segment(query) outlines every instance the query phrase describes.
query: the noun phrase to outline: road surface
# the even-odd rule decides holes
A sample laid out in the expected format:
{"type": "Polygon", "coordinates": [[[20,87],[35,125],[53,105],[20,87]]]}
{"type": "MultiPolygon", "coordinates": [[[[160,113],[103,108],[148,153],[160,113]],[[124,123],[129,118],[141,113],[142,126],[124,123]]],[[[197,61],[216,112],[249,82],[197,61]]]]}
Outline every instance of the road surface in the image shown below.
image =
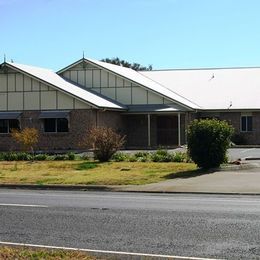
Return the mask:
{"type": "Polygon", "coordinates": [[[120,193],[104,192],[44,191],[33,191],[0,189],[0,241],[93,249],[169,255],[232,259],[260,259],[260,196],[232,196],[169,194],[120,193]]]}

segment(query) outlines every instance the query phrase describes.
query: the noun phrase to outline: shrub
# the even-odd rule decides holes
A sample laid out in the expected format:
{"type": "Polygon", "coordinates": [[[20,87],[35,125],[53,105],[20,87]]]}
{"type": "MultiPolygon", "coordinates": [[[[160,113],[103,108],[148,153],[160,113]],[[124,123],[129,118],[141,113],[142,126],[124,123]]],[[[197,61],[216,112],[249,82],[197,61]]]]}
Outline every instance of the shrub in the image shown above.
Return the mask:
{"type": "Polygon", "coordinates": [[[150,161],[150,153],[148,152],[136,152],[134,155],[134,156],[136,159],[136,161],[141,162],[145,162],[150,161]]]}
{"type": "Polygon", "coordinates": [[[17,159],[15,160],[20,161],[29,161],[33,159],[33,156],[31,154],[24,152],[18,152],[17,154],[16,152],[17,159]]]}
{"type": "Polygon", "coordinates": [[[151,160],[154,162],[171,162],[173,158],[173,155],[171,154],[166,150],[157,150],[156,152],[151,155],[151,160]]]}
{"type": "Polygon", "coordinates": [[[59,161],[63,160],[67,160],[68,158],[66,154],[57,154],[53,156],[53,160],[59,161]]]}
{"type": "Polygon", "coordinates": [[[68,152],[67,155],[67,159],[70,160],[75,160],[76,158],[76,157],[75,153],[71,152],[68,152]]]}
{"type": "Polygon", "coordinates": [[[226,152],[230,144],[230,139],[232,135],[234,130],[227,122],[214,119],[208,119],[204,120],[194,120],[190,125],[188,129],[188,150],[189,154],[194,162],[201,168],[208,168],[217,167],[225,161],[226,152]]]}
{"type": "Polygon", "coordinates": [[[87,131],[87,135],[83,138],[81,145],[91,148],[92,147],[94,151],[94,158],[97,159],[102,162],[110,160],[114,153],[122,147],[125,142],[125,136],[122,137],[122,136],[115,132],[112,128],[104,127],[93,127],[87,131]]]}
{"type": "Polygon", "coordinates": [[[3,160],[8,161],[17,161],[17,157],[18,159],[17,154],[18,153],[10,152],[5,152],[7,153],[3,153],[3,160]]]}
{"type": "Polygon", "coordinates": [[[189,161],[187,157],[187,154],[182,152],[175,152],[172,156],[172,161],[175,162],[185,162],[189,161]]]}
{"type": "Polygon", "coordinates": [[[116,153],[112,155],[111,159],[116,162],[119,162],[126,161],[130,158],[129,157],[128,155],[121,152],[116,152],[116,153]]]}
{"type": "Polygon", "coordinates": [[[30,150],[33,154],[34,150],[34,146],[37,142],[38,143],[39,134],[37,129],[33,128],[28,128],[28,127],[21,130],[12,129],[11,135],[14,140],[22,145],[24,150],[28,151],[30,150]]]}
{"type": "Polygon", "coordinates": [[[41,161],[45,160],[49,157],[48,156],[47,154],[38,154],[34,156],[34,160],[41,161]]]}

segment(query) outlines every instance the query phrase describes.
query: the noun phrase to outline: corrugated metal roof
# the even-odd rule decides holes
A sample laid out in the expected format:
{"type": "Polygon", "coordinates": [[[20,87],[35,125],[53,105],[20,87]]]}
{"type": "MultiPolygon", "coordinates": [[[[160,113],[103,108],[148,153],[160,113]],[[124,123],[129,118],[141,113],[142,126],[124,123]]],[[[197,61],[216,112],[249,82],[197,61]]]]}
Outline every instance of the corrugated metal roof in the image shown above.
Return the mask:
{"type": "Polygon", "coordinates": [[[150,71],[140,72],[144,75],[174,91],[200,105],[204,110],[225,110],[227,109],[232,110],[237,109],[241,110],[246,109],[260,109],[260,68],[225,68],[221,69],[203,69],[181,70],[172,70],[150,71]]]}
{"type": "Polygon", "coordinates": [[[182,105],[192,109],[197,109],[201,108],[195,103],[189,100],[185,97],[180,95],[172,89],[169,89],[157,82],[156,82],[137,71],[124,67],[104,62],[94,60],[90,59],[85,59],[85,61],[89,62],[105,69],[112,72],[140,85],[170,99],[182,105]]]}
{"type": "Polygon", "coordinates": [[[118,109],[125,109],[125,107],[115,103],[88,91],[77,86],[65,80],[54,72],[50,70],[42,68],[36,67],[20,64],[7,62],[8,66],[26,73],[35,77],[47,83],[68,94],[69,94],[82,101],[99,108],[118,109]]]}

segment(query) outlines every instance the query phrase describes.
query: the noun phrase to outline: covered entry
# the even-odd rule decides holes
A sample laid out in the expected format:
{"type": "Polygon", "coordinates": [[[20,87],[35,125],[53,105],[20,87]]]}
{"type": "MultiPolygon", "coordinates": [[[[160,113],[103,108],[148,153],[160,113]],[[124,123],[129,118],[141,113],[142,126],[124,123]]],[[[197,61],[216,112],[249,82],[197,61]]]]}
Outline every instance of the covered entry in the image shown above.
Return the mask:
{"type": "Polygon", "coordinates": [[[179,146],[185,143],[185,113],[165,113],[147,112],[149,113],[144,113],[126,114],[126,122],[127,148],[156,148],[160,146],[165,147],[172,147],[179,146]]]}

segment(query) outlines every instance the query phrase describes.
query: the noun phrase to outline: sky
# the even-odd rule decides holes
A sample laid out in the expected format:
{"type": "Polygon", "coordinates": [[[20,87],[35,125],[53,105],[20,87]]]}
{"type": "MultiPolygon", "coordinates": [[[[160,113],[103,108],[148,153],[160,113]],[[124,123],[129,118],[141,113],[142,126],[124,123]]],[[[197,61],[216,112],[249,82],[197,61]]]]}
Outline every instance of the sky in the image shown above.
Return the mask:
{"type": "Polygon", "coordinates": [[[225,67],[245,67],[260,66],[260,0],[255,0],[0,0],[1,35],[0,40],[0,61],[4,61],[4,54],[9,62],[12,58],[14,62],[49,68],[56,71],[82,58],[84,50],[85,57],[96,59],[119,57],[130,62],[137,62],[144,66],[152,65],[154,69],[188,68],[225,67]]]}

